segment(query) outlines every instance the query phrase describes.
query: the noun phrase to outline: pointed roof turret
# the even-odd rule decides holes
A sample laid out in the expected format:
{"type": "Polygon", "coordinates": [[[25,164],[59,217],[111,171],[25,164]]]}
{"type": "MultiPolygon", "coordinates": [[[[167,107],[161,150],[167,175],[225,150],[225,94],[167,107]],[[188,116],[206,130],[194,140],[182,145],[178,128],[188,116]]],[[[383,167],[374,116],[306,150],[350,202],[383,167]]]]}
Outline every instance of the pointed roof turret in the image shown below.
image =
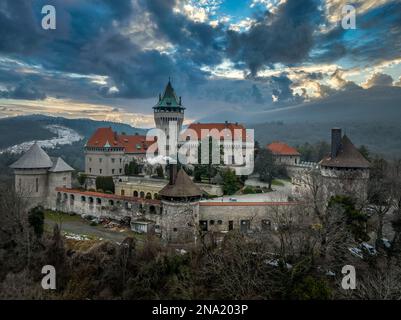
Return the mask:
{"type": "Polygon", "coordinates": [[[201,189],[195,184],[182,168],[181,168],[176,175],[176,177],[174,180],[174,184],[167,184],[159,193],[160,196],[168,198],[185,198],[200,198],[203,193],[201,189]]]}
{"type": "Polygon", "coordinates": [[[165,88],[164,92],[162,96],[159,95],[159,100],[155,107],[153,108],[158,108],[177,109],[186,109],[182,106],[181,102],[181,98],[178,98],[171,83],[170,78],[165,88]]]}
{"type": "Polygon", "coordinates": [[[25,153],[15,162],[9,168],[18,169],[43,169],[52,168],[53,164],[50,158],[44,150],[35,142],[26,153],[25,153]]]}
{"type": "Polygon", "coordinates": [[[75,171],[72,167],[67,164],[61,157],[56,157],[58,158],[51,158],[52,162],[53,160],[53,165],[51,169],[49,169],[49,172],[55,172],[53,173],[60,172],[68,172],[75,171]]]}
{"type": "Polygon", "coordinates": [[[359,151],[350,140],[347,135],[344,135],[341,140],[337,153],[335,157],[328,156],[320,161],[320,165],[327,167],[338,168],[359,168],[366,169],[370,167],[370,163],[359,151]]]}

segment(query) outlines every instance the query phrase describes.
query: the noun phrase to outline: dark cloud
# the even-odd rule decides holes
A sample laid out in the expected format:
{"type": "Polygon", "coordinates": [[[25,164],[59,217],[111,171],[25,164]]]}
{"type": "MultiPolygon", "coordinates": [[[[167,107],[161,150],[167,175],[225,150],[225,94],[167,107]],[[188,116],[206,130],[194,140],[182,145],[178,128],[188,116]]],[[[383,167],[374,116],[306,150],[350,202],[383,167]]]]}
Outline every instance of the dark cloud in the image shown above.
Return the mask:
{"type": "Polygon", "coordinates": [[[173,10],[177,0],[140,0],[144,7],[151,13],[152,19],[155,22],[156,34],[161,37],[167,40],[179,48],[177,55],[190,60],[197,65],[205,64],[210,66],[218,64],[222,61],[224,49],[223,47],[224,41],[220,40],[224,34],[220,25],[215,28],[206,23],[194,22],[187,17],[173,10]]]}
{"type": "MultiPolygon", "coordinates": [[[[109,0],[94,0],[85,2],[45,1],[36,1],[24,0],[20,1],[4,0],[0,6],[0,26],[4,25],[6,32],[0,32],[0,53],[7,54],[12,53],[21,60],[41,64],[48,73],[39,75],[36,81],[38,85],[43,84],[49,85],[49,91],[58,95],[60,90],[67,94],[72,82],[68,74],[60,76],[57,72],[66,73],[75,73],[83,75],[101,75],[110,77],[108,85],[103,87],[96,86],[87,79],[73,78],[79,87],[87,91],[86,96],[138,98],[148,97],[157,95],[157,91],[165,85],[167,79],[170,75],[178,78],[184,83],[195,85],[203,80],[204,73],[198,70],[189,58],[200,59],[197,55],[201,52],[208,56],[207,51],[194,48],[191,58],[181,54],[181,58],[177,62],[173,57],[155,50],[144,50],[132,42],[128,35],[122,33],[121,31],[137,13],[133,8],[130,0],[113,1],[109,0]],[[57,29],[50,31],[40,29],[41,7],[45,4],[55,5],[57,12],[57,29]],[[57,78],[59,90],[47,80],[50,78],[57,78]],[[117,87],[117,91],[110,91],[111,87],[117,87]]],[[[201,46],[206,45],[210,38],[207,34],[209,29],[204,26],[187,23],[187,27],[197,34],[197,39],[192,40],[194,45],[198,40],[201,46]]],[[[71,90],[70,94],[79,95],[76,91],[71,90]]],[[[16,85],[12,82],[8,79],[9,85],[16,85]]],[[[203,58],[202,62],[208,62],[203,58]]]]}
{"type": "Polygon", "coordinates": [[[228,31],[228,45],[227,54],[233,60],[239,62],[243,62],[254,76],[262,68],[276,63],[280,63],[289,65],[302,62],[306,59],[314,43],[313,38],[313,34],[321,20],[321,12],[319,8],[319,2],[314,0],[307,0],[303,1],[293,0],[289,0],[279,6],[277,13],[266,12],[263,18],[257,20],[249,30],[243,33],[232,31],[228,31]]]}
{"type": "Polygon", "coordinates": [[[14,88],[8,90],[0,91],[0,97],[8,99],[13,99],[34,100],[43,100],[46,98],[46,94],[35,87],[32,84],[25,82],[19,84],[14,88]]]}
{"type": "Polygon", "coordinates": [[[311,60],[314,62],[333,62],[346,57],[352,63],[359,65],[364,62],[367,65],[372,65],[382,61],[391,60],[399,57],[401,50],[401,2],[397,1],[391,1],[356,16],[356,29],[351,29],[347,30],[343,29],[340,22],[337,27],[327,33],[321,34],[316,37],[316,41],[315,52],[311,60]]]}
{"type": "Polygon", "coordinates": [[[0,52],[5,53],[17,54],[22,53],[26,54],[32,52],[32,50],[42,42],[39,36],[39,27],[40,25],[38,20],[35,16],[31,1],[27,0],[17,1],[7,0],[0,2],[0,52]]]}
{"type": "MultiPolygon", "coordinates": [[[[274,13],[266,12],[256,17],[256,22],[245,32],[227,31],[228,26],[213,27],[206,23],[196,22],[174,9],[177,0],[89,0],[85,1],[45,0],[1,0],[0,5],[0,56],[7,57],[32,65],[42,66],[38,73],[24,73],[21,66],[0,62],[0,84],[7,89],[1,92],[3,97],[24,97],[28,99],[42,99],[46,96],[71,97],[83,101],[102,101],[106,98],[143,98],[156,97],[170,75],[177,80],[176,91],[189,95],[195,93],[222,101],[243,104],[270,105],[274,96],[278,103],[296,103],[306,98],[306,93],[297,96],[292,88],[298,86],[286,74],[258,79],[257,72],[265,67],[273,67],[273,64],[296,65],[306,62],[332,62],[347,56],[353,62],[374,62],[398,57],[401,50],[401,4],[392,2],[376,7],[357,17],[357,31],[336,28],[327,33],[319,35],[318,29],[323,21],[320,0],[286,0],[274,13]],[[221,63],[225,58],[229,58],[236,67],[252,74],[245,81],[239,82],[224,80],[221,86],[206,85],[211,81],[205,67],[211,68],[221,63]],[[151,23],[146,26],[153,38],[173,46],[163,51],[143,47],[133,38],[129,26],[139,17],[148,17],[151,23]],[[41,7],[46,4],[56,5],[57,11],[57,29],[50,31],[41,30],[41,7]],[[107,83],[94,82],[93,75],[107,76],[107,83]],[[196,86],[204,86],[208,89],[197,91],[196,86]]],[[[361,89],[358,85],[343,78],[341,72],[337,72],[331,77],[338,82],[339,90],[361,89]]],[[[301,78],[317,82],[326,76],[319,72],[304,74],[298,73],[301,78]]],[[[320,89],[323,97],[332,94],[335,89],[322,85],[320,89]]],[[[375,83],[389,83],[382,75],[375,83]]]]}

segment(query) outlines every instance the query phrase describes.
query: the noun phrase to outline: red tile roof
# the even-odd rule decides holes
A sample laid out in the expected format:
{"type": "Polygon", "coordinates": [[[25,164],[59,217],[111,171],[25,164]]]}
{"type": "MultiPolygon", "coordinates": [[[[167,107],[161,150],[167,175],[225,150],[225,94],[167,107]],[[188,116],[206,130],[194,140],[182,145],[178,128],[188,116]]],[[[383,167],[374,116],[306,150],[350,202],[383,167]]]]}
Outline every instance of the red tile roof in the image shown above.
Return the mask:
{"type": "Polygon", "coordinates": [[[290,146],[285,143],[281,142],[274,142],[268,145],[267,144],[267,149],[271,151],[274,155],[294,156],[299,156],[300,154],[296,149],[290,146]]]}
{"type": "MultiPolygon", "coordinates": [[[[235,123],[193,123],[188,126],[187,130],[191,129],[195,131],[198,137],[198,140],[202,140],[207,136],[202,136],[202,130],[210,130],[210,136],[216,139],[223,139],[225,134],[227,135],[228,133],[222,130],[228,129],[231,134],[232,138],[241,138],[242,134],[242,140],[246,142],[246,128],[241,124],[235,123]]],[[[188,132],[184,130],[184,134],[180,134],[184,141],[187,136],[188,136],[188,132]]],[[[204,135],[208,133],[206,132],[204,135]]]]}
{"type": "Polygon", "coordinates": [[[146,136],[140,135],[119,135],[115,132],[110,128],[98,128],[88,141],[86,145],[88,147],[97,147],[101,148],[106,147],[123,148],[126,153],[146,153],[146,150],[155,142],[151,141],[146,141],[146,136]]]}

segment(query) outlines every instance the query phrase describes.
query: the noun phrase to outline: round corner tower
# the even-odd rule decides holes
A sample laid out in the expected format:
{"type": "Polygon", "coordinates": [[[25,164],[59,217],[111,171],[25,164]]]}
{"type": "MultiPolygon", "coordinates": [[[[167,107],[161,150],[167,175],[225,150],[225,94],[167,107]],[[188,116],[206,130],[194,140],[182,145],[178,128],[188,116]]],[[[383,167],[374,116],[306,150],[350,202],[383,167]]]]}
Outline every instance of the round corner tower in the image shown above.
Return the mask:
{"type": "Polygon", "coordinates": [[[162,203],[162,216],[160,224],[162,236],[162,239],[168,242],[183,243],[192,243],[196,242],[199,220],[199,202],[203,192],[194,183],[182,168],[176,174],[177,166],[175,165],[170,165],[170,181],[160,192],[162,203]]]}
{"type": "Polygon", "coordinates": [[[49,156],[35,143],[23,156],[10,166],[14,170],[15,178],[15,191],[22,197],[28,200],[30,206],[33,205],[45,205],[48,194],[48,171],[53,165],[53,164],[49,156]]]}
{"type": "Polygon", "coordinates": [[[338,195],[349,195],[357,198],[361,200],[365,200],[367,196],[367,188],[369,177],[369,173],[370,163],[358,150],[353,144],[346,134],[342,136],[342,130],[338,128],[332,128],[331,154],[320,162],[321,172],[323,179],[325,192],[327,197],[338,195]]]}

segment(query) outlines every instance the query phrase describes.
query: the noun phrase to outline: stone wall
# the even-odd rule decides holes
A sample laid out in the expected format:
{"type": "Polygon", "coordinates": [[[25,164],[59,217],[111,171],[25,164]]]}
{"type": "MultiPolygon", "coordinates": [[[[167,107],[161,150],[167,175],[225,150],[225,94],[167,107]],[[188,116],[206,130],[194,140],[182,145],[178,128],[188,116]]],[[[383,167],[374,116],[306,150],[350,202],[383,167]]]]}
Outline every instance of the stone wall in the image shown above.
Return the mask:
{"type": "Polygon", "coordinates": [[[48,192],[48,176],[47,169],[15,169],[15,188],[16,192],[26,199],[30,207],[33,207],[39,205],[45,205],[47,200],[48,192]]]}
{"type": "Polygon", "coordinates": [[[191,243],[195,241],[198,232],[199,216],[199,202],[192,202],[184,203],[176,202],[162,201],[162,216],[160,222],[160,226],[162,238],[165,242],[184,243],[191,243]]]}
{"type": "Polygon", "coordinates": [[[160,201],[144,201],[141,199],[135,199],[131,197],[121,197],[113,195],[91,192],[58,188],[56,191],[55,201],[49,204],[50,209],[67,213],[75,213],[83,216],[88,215],[99,218],[107,218],[115,220],[123,219],[129,217],[133,220],[135,219],[144,218],[152,220],[155,224],[159,224],[159,220],[161,211],[160,208],[161,206],[160,201]]]}
{"type": "Polygon", "coordinates": [[[254,232],[277,227],[275,223],[277,220],[278,215],[282,214],[289,208],[295,205],[290,203],[237,203],[233,204],[227,203],[216,203],[200,202],[199,215],[200,225],[205,225],[205,221],[207,224],[207,231],[226,232],[231,230],[241,230],[245,232],[254,232]]]}
{"type": "MultiPolygon", "coordinates": [[[[155,179],[144,177],[120,177],[115,183],[115,194],[120,195],[124,195],[144,198],[149,197],[153,199],[157,198],[160,191],[169,181],[162,179],[155,179]]],[[[203,191],[210,195],[223,196],[223,191],[222,186],[203,183],[196,183],[203,191]]]]}

